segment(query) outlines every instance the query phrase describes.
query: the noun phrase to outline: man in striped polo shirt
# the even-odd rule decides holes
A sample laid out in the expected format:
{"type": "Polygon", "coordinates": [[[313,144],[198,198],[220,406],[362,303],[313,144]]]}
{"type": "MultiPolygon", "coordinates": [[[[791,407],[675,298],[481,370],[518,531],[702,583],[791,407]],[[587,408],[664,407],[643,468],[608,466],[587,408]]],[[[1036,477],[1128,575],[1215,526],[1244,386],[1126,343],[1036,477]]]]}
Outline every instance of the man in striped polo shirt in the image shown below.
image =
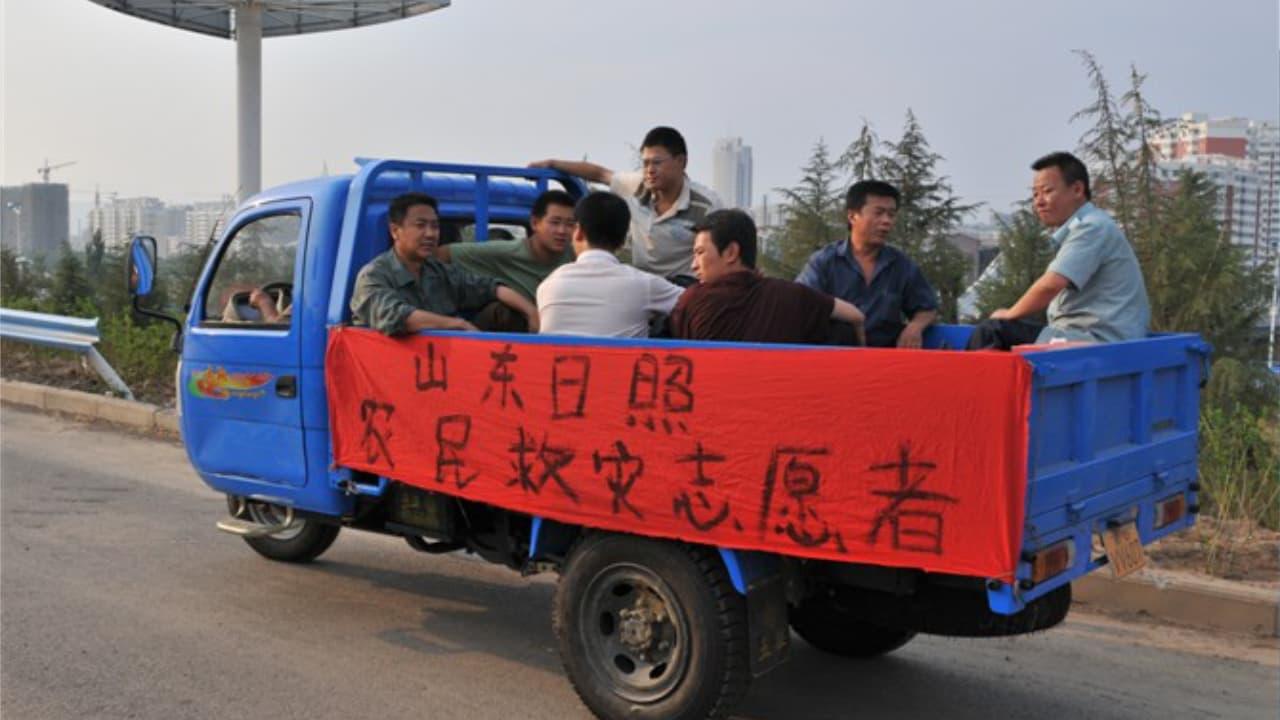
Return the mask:
{"type": "Polygon", "coordinates": [[[631,223],[628,238],[633,265],[639,269],[666,277],[688,275],[693,253],[694,228],[712,211],[721,207],[718,197],[706,187],[692,181],[686,173],[688,154],[684,139],[675,128],[660,126],[648,131],[641,145],[642,170],[637,172],[617,172],[589,162],[553,159],[532,163],[532,167],[552,168],[594,182],[608,185],[611,191],[625,199],[631,212],[631,223]]]}

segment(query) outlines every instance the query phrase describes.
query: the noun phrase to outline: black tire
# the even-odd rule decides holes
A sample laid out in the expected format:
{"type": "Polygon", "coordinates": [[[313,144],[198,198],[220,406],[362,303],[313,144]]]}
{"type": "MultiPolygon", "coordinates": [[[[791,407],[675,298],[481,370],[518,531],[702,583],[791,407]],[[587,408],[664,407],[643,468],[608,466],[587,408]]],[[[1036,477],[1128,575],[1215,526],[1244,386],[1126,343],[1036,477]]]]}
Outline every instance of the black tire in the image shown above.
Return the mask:
{"type": "Polygon", "coordinates": [[[734,590],[720,559],[709,549],[632,536],[600,533],[587,536],[572,549],[553,603],[553,623],[559,642],[561,658],[575,691],[594,715],[605,720],[701,720],[725,717],[746,692],[750,680],[745,599],[734,590]]]}
{"type": "Polygon", "coordinates": [[[820,592],[806,598],[797,606],[791,606],[789,613],[789,621],[793,630],[809,644],[822,651],[843,657],[856,658],[873,658],[889,653],[902,647],[917,635],[917,631],[878,626],[860,620],[853,611],[840,605],[834,593],[820,592]]]}
{"type": "Polygon", "coordinates": [[[299,530],[279,534],[283,536],[244,537],[245,542],[259,554],[271,560],[294,563],[306,563],[315,560],[333,544],[339,534],[340,526],[322,523],[310,519],[300,520],[302,526],[299,530]]]}

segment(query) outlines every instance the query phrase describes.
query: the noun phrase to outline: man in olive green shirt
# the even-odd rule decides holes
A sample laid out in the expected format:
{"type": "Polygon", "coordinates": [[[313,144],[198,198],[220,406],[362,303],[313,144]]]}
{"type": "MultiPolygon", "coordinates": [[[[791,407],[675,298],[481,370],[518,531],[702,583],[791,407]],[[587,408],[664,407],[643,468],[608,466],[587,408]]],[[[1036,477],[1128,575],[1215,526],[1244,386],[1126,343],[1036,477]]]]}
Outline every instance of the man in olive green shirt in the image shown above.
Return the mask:
{"type": "Polygon", "coordinates": [[[438,203],[431,196],[420,193],[407,193],[392,200],[388,210],[392,249],[376,257],[361,269],[357,277],[350,305],[353,323],[366,326],[388,335],[411,333],[426,329],[478,330],[477,326],[456,315],[461,312],[478,310],[496,301],[520,314],[535,332],[539,325],[537,308],[519,293],[491,278],[478,277],[459,268],[442,265],[434,256],[439,237],[438,203]]]}
{"type": "Polygon", "coordinates": [[[575,201],[569,194],[561,190],[548,190],[540,195],[533,206],[530,219],[531,235],[526,239],[492,240],[481,242],[456,243],[438,247],[436,253],[437,259],[476,275],[493,278],[519,292],[531,301],[535,301],[537,286],[557,267],[574,261],[575,257],[570,243],[575,223],[574,214],[575,201]]]}

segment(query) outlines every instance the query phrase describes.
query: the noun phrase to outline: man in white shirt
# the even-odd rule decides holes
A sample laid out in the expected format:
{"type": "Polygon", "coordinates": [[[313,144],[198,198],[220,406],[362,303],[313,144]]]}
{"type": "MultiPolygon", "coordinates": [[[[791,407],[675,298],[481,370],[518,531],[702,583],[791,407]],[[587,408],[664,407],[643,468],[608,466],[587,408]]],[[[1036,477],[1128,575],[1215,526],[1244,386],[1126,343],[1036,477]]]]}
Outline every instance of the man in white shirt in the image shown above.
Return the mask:
{"type": "Polygon", "coordinates": [[[624,244],[631,217],[626,201],[610,192],[593,192],[581,200],[575,208],[576,226],[571,240],[577,259],[554,270],[537,288],[536,296],[541,322],[541,333],[617,337],[648,337],[649,321],[654,315],[670,313],[684,289],[660,277],[621,263],[615,254],[624,244]]]}
{"type": "Polygon", "coordinates": [[[589,162],[552,159],[532,163],[533,167],[551,168],[577,176],[589,181],[608,185],[610,190],[626,200],[631,211],[630,238],[632,264],[639,269],[666,277],[687,274],[692,260],[694,229],[712,211],[721,208],[721,202],[714,192],[690,179],[685,171],[688,159],[687,146],[681,134],[673,128],[660,126],[648,131],[641,144],[642,172],[617,172],[589,162]]]}

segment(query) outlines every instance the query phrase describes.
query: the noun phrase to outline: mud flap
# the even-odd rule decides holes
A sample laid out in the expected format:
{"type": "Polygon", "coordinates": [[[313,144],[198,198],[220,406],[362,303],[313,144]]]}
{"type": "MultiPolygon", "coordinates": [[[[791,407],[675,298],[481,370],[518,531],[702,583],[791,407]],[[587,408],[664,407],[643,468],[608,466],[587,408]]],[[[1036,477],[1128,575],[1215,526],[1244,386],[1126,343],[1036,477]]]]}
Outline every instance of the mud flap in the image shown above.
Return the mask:
{"type": "Polygon", "coordinates": [[[776,667],[789,657],[790,642],[785,581],[781,573],[776,572],[753,579],[748,586],[746,595],[747,603],[750,667],[753,677],[759,677],[776,667]]]}

